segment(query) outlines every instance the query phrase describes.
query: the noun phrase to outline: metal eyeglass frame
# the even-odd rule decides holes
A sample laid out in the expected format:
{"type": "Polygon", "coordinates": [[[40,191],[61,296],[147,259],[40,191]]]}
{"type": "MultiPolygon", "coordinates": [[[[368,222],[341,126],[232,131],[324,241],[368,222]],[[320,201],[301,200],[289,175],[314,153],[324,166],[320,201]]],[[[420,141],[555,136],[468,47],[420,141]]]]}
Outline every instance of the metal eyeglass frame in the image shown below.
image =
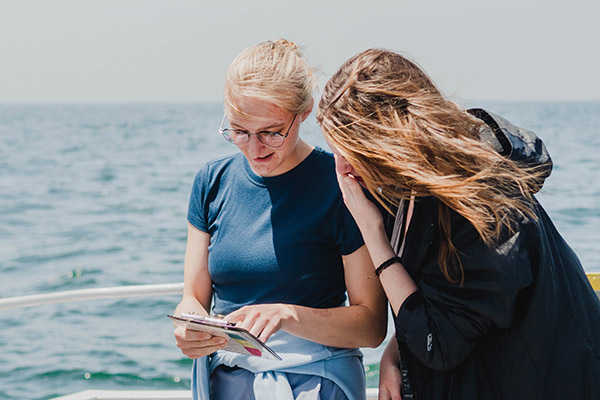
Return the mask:
{"type": "Polygon", "coordinates": [[[285,140],[288,136],[297,116],[295,113],[294,116],[285,134],[283,134],[280,132],[262,131],[254,133],[249,132],[239,129],[223,128],[226,117],[226,115],[224,115],[219,131],[224,137],[227,141],[238,146],[246,145],[249,141],[251,135],[256,135],[259,141],[266,146],[273,148],[278,148],[282,146],[285,140]],[[283,138],[280,144],[276,145],[268,144],[263,141],[264,135],[279,136],[283,138]],[[239,134],[246,134],[246,140],[241,145],[237,143],[228,136],[227,132],[233,132],[239,134]]]}

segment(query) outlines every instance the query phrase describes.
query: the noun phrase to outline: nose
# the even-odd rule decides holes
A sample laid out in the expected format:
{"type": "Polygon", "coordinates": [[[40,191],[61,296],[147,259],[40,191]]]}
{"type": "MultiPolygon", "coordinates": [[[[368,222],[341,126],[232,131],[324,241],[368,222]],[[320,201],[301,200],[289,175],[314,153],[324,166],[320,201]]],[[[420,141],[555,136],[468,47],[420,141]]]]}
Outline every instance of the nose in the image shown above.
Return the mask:
{"type": "Polygon", "coordinates": [[[248,143],[246,145],[251,155],[259,155],[263,147],[265,147],[263,143],[258,139],[257,135],[250,135],[248,143]]]}
{"type": "Polygon", "coordinates": [[[355,172],[353,168],[349,162],[343,157],[339,155],[335,154],[334,156],[336,168],[336,170],[340,175],[355,174],[355,172]]]}

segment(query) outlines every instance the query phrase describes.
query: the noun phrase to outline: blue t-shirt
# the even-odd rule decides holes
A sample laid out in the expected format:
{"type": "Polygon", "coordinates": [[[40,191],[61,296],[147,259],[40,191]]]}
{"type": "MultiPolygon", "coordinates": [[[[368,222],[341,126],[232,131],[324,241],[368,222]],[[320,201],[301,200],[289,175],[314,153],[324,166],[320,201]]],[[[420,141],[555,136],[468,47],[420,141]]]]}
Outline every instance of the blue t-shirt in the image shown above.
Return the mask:
{"type": "Polygon", "coordinates": [[[278,303],[294,304],[317,308],[337,307],[346,300],[343,265],[341,255],[351,254],[363,245],[363,239],[351,215],[345,206],[336,180],[334,160],[331,154],[317,148],[294,169],[276,177],[262,177],[253,172],[246,159],[241,153],[207,163],[196,175],[188,208],[188,221],[196,228],[210,234],[209,257],[209,271],[214,289],[214,313],[226,314],[248,304],[278,303]]]}

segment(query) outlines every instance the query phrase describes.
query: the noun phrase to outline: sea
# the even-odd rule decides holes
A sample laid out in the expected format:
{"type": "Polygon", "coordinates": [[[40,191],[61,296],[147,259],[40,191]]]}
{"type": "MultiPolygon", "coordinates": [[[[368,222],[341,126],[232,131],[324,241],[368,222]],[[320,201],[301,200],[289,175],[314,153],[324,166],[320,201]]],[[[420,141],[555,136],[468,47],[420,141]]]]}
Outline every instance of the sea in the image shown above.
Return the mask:
{"type": "MultiPolygon", "coordinates": [[[[1,104],[0,109],[0,298],[92,288],[182,282],[187,227],[186,216],[187,205],[194,174],[209,160],[238,151],[217,132],[223,115],[222,104],[1,104]]],[[[159,296],[81,301],[0,311],[0,400],[47,399],[89,389],[156,390],[189,389],[191,363],[175,345],[171,321],[166,317],[178,303],[179,295],[159,296]]],[[[537,133],[544,141],[554,161],[554,170],[538,197],[564,237],[579,256],[586,272],[600,272],[600,102],[554,102],[550,103],[488,102],[464,105],[485,108],[537,133]]],[[[309,143],[327,148],[313,116],[303,124],[301,134],[309,143]]],[[[365,350],[366,364],[376,364],[383,347],[365,350]]],[[[377,386],[376,366],[366,368],[369,386],[377,386]]]]}

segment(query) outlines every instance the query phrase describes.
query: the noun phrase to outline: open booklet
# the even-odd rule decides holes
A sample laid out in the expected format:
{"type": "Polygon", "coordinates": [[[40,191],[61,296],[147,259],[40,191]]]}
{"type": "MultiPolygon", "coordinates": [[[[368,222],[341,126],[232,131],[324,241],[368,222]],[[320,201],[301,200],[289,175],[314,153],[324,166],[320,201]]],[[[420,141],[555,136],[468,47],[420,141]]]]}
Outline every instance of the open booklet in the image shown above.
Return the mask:
{"type": "Polygon", "coordinates": [[[228,344],[222,350],[248,355],[263,357],[275,360],[283,360],[280,356],[246,329],[236,326],[230,322],[218,319],[188,314],[183,314],[180,316],[166,315],[178,324],[190,329],[209,333],[214,336],[224,337],[228,339],[228,344]]]}

